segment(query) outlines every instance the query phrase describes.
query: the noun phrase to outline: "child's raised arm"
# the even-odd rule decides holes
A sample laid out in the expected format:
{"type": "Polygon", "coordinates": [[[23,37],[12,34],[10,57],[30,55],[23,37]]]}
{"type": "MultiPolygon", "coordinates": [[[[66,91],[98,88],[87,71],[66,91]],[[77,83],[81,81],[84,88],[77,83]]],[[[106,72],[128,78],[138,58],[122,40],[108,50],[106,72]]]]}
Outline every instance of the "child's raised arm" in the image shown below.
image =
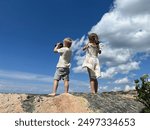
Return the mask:
{"type": "Polygon", "coordinates": [[[57,43],[57,44],[54,48],[54,52],[57,53],[59,51],[56,49],[59,49],[63,47],[63,44],[61,43],[57,43]]]}
{"type": "Polygon", "coordinates": [[[54,48],[54,52],[57,53],[58,51],[57,52],[58,46],[57,44],[54,48]]]}
{"type": "Polygon", "coordinates": [[[83,52],[84,51],[89,47],[87,43],[83,48],[83,52]]]}

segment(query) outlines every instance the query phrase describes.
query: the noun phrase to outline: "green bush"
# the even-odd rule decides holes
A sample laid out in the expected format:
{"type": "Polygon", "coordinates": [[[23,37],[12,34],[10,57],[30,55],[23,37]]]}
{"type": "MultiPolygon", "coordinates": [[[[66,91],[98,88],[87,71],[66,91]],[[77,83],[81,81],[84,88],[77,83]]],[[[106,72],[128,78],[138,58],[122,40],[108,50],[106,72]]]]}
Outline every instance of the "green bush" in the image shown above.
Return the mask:
{"type": "Polygon", "coordinates": [[[146,107],[143,111],[144,112],[150,112],[150,81],[148,81],[149,75],[146,74],[144,75],[141,77],[140,76],[140,80],[136,79],[138,80],[135,80],[136,88],[135,86],[137,93],[137,100],[144,104],[146,107]],[[140,81],[141,79],[141,83],[140,81]]]}

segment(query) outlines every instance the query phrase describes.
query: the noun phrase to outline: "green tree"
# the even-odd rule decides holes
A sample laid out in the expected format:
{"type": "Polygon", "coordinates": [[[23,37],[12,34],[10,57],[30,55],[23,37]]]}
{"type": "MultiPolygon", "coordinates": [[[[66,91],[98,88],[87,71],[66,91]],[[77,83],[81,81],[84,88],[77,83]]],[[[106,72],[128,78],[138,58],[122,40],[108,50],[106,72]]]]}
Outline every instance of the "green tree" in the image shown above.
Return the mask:
{"type": "Polygon", "coordinates": [[[136,87],[135,87],[137,91],[137,97],[138,101],[142,102],[146,107],[143,111],[144,112],[150,112],[150,82],[148,81],[149,75],[145,74],[141,77],[140,76],[140,80],[136,79],[138,80],[135,80],[136,87]],[[141,83],[140,81],[141,79],[141,83]]]}

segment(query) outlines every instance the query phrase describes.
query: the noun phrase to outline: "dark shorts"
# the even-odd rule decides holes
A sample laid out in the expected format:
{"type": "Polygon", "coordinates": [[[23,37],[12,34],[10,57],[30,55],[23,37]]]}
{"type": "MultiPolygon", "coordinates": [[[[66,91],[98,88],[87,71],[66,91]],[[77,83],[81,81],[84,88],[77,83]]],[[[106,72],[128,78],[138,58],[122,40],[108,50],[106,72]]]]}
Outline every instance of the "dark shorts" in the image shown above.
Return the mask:
{"type": "Polygon", "coordinates": [[[58,80],[58,81],[62,79],[64,80],[68,80],[69,82],[69,75],[70,71],[69,68],[57,68],[54,76],[54,80],[58,80]]]}

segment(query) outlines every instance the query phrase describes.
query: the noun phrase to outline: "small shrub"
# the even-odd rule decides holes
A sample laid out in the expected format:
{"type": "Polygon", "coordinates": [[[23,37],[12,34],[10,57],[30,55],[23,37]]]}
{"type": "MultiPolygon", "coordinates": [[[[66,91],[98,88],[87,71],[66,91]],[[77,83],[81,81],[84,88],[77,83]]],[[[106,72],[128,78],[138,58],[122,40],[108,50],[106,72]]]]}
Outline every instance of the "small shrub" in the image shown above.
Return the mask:
{"type": "Polygon", "coordinates": [[[143,111],[144,112],[150,112],[150,82],[148,81],[149,75],[146,74],[144,75],[141,77],[140,76],[140,80],[136,79],[138,80],[135,80],[136,88],[135,86],[137,93],[137,100],[144,104],[146,107],[143,111]],[[141,79],[141,83],[140,81],[141,79]]]}

